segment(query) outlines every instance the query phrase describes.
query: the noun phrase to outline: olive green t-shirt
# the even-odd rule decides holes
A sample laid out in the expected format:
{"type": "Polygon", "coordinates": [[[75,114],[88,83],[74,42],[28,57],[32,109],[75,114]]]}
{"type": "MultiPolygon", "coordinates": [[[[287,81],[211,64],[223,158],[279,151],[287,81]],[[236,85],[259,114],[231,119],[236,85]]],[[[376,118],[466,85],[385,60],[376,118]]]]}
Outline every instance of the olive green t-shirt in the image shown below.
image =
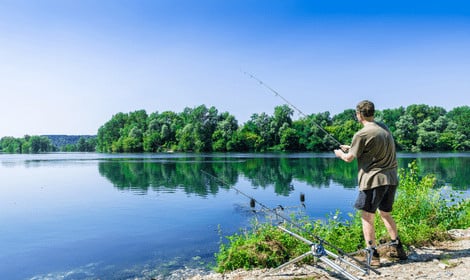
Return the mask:
{"type": "Polygon", "coordinates": [[[353,154],[357,160],[358,164],[358,177],[359,189],[364,190],[371,189],[377,187],[387,185],[398,185],[397,166],[396,153],[394,140],[388,128],[383,124],[376,122],[368,123],[353,136],[351,147],[349,153],[353,154]]]}

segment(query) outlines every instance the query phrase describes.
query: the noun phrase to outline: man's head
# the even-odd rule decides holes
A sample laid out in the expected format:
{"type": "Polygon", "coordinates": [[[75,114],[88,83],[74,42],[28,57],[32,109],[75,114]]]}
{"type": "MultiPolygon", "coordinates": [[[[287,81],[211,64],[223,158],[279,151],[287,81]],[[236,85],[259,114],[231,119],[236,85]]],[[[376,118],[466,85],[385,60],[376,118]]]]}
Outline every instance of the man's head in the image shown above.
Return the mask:
{"type": "Polygon", "coordinates": [[[366,100],[359,102],[356,107],[356,112],[361,115],[364,119],[368,120],[373,119],[375,111],[375,107],[373,102],[366,100]]]}

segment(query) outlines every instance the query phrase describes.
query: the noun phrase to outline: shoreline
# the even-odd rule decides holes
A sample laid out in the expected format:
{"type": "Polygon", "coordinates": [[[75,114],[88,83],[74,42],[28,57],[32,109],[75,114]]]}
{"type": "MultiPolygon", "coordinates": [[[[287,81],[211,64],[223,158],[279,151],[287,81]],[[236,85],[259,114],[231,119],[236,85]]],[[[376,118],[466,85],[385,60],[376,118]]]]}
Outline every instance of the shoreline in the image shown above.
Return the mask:
{"type": "MultiPolygon", "coordinates": [[[[408,260],[404,261],[392,261],[381,257],[381,266],[377,269],[381,275],[372,272],[368,275],[353,273],[358,279],[453,279],[468,279],[470,271],[470,228],[468,229],[457,229],[448,231],[453,240],[441,242],[428,246],[417,248],[410,246],[408,253],[408,260]]],[[[314,266],[310,265],[298,266],[294,264],[289,266],[273,275],[269,275],[269,272],[275,269],[259,269],[247,271],[242,269],[225,273],[206,272],[202,272],[189,278],[171,278],[178,276],[176,275],[164,279],[217,280],[223,280],[258,279],[273,280],[316,279],[314,280],[335,279],[346,279],[346,278],[320,267],[320,262],[314,266]]]]}

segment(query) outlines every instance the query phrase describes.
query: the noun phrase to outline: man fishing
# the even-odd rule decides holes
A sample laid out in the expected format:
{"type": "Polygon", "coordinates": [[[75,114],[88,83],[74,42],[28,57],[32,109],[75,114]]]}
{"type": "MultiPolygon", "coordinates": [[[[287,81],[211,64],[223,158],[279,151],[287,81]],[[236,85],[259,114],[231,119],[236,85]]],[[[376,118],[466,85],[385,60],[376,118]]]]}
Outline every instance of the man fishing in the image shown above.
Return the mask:
{"type": "Polygon", "coordinates": [[[380,257],[377,251],[376,246],[374,220],[377,208],[391,238],[391,249],[390,256],[402,260],[408,259],[398,236],[396,224],[391,214],[398,182],[396,153],[394,140],[390,131],[385,125],[374,120],[375,107],[371,101],[366,100],[360,102],[356,107],[356,114],[357,120],[364,126],[353,136],[351,145],[341,145],[339,149],[334,150],[335,155],[339,158],[349,163],[357,158],[358,172],[359,193],[354,206],[361,211],[362,219],[363,234],[367,245],[367,249],[371,254],[370,265],[377,268],[380,264],[380,257]]]}

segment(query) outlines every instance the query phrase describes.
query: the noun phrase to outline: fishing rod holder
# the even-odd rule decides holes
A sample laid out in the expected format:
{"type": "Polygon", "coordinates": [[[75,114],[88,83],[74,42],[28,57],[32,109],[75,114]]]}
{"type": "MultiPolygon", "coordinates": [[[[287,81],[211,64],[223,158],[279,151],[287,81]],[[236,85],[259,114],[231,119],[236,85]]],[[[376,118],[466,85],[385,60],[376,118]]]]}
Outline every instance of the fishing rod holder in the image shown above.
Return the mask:
{"type": "Polygon", "coordinates": [[[361,280],[352,274],[339,264],[344,264],[364,274],[364,275],[368,274],[368,270],[361,267],[331,252],[324,248],[323,242],[316,243],[309,240],[285,228],[278,224],[278,228],[284,232],[305,243],[309,245],[310,250],[299,256],[279,266],[273,270],[268,272],[264,276],[271,275],[279,271],[285,267],[300,261],[305,258],[311,256],[314,258],[314,262],[320,261],[324,263],[335,271],[348,279],[353,280],[361,280]]]}

